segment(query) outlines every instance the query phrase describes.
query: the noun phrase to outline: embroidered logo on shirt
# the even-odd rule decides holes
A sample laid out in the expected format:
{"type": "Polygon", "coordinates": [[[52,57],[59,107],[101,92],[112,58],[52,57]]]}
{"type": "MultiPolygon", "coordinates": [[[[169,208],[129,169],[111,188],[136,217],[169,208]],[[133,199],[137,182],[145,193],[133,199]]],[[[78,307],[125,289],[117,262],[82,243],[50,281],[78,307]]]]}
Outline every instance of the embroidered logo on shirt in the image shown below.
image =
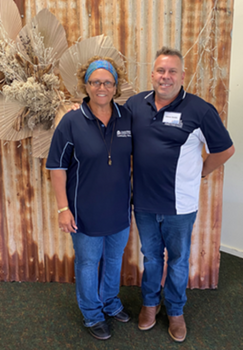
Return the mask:
{"type": "Polygon", "coordinates": [[[131,137],[131,131],[129,130],[122,131],[118,130],[117,131],[117,137],[131,137]]]}

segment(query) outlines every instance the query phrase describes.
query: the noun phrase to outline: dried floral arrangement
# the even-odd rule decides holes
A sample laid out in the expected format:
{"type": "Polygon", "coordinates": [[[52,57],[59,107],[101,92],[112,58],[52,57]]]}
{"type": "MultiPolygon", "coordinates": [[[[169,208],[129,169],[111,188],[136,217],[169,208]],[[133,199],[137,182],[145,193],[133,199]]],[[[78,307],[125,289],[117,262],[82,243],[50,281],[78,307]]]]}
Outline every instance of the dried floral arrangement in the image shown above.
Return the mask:
{"type": "MultiPolygon", "coordinates": [[[[113,46],[111,39],[102,35],[84,40],[75,44],[68,49],[65,30],[55,16],[46,9],[41,10],[30,22],[22,28],[21,18],[15,2],[11,0],[0,0],[0,139],[4,140],[15,141],[28,137],[32,137],[32,156],[37,157],[47,157],[52,135],[57,124],[66,112],[65,106],[74,99],[82,101],[82,96],[77,90],[77,82],[76,73],[79,66],[95,55],[112,57],[120,65],[124,64],[120,54],[113,46]]],[[[124,103],[128,97],[135,94],[130,84],[124,82],[122,89],[123,93],[117,102],[124,103]]]]}
{"type": "Polygon", "coordinates": [[[59,59],[68,47],[65,30],[53,14],[52,14],[45,8],[36,15],[29,24],[22,28],[21,18],[16,5],[12,0],[0,0],[0,113],[0,138],[6,140],[20,140],[34,135],[34,130],[39,128],[44,130],[48,130],[53,127],[53,122],[58,110],[65,100],[65,96],[64,92],[60,90],[60,77],[57,73],[59,59]]]}

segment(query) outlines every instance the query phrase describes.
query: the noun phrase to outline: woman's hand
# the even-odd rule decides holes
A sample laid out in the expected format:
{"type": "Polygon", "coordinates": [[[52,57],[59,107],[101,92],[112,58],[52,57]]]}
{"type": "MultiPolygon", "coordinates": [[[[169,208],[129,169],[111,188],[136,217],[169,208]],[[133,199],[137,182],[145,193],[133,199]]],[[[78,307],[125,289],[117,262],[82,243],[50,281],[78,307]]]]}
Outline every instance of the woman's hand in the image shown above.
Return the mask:
{"type": "Polygon", "coordinates": [[[66,171],[62,169],[57,169],[55,170],[51,170],[50,172],[51,176],[51,180],[54,191],[56,197],[58,209],[62,208],[64,211],[59,212],[58,217],[59,227],[62,231],[67,232],[76,232],[77,228],[74,218],[70,210],[69,209],[65,210],[68,206],[68,201],[66,191],[66,171]]]}
{"type": "Polygon", "coordinates": [[[75,231],[79,228],[76,225],[74,218],[70,210],[69,209],[59,213],[58,221],[59,223],[59,228],[63,231],[68,233],[71,232],[77,232],[75,231]]]}

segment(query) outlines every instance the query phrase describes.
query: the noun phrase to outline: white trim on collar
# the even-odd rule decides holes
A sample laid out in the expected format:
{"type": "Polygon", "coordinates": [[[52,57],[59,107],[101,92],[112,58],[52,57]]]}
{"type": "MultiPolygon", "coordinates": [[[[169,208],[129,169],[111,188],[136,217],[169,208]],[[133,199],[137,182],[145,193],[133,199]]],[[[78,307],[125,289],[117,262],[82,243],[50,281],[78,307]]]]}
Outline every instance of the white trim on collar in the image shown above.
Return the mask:
{"type": "Polygon", "coordinates": [[[113,103],[115,106],[116,107],[119,118],[121,118],[121,114],[119,109],[116,103],[113,101],[113,103]]]}
{"type": "MultiPolygon", "coordinates": [[[[121,114],[119,109],[116,103],[113,101],[113,103],[117,111],[119,119],[120,117],[121,119],[121,114]]],[[[86,117],[91,120],[93,120],[93,118],[91,118],[86,114],[82,105],[82,103],[80,107],[82,112],[85,116],[86,117]]]]}
{"type": "Polygon", "coordinates": [[[83,108],[82,103],[80,107],[82,112],[85,116],[87,118],[91,120],[93,120],[93,118],[90,118],[85,112],[83,108]]]}
{"type": "Polygon", "coordinates": [[[147,95],[143,98],[146,99],[150,96],[150,95],[154,93],[154,91],[151,92],[147,95]]]}

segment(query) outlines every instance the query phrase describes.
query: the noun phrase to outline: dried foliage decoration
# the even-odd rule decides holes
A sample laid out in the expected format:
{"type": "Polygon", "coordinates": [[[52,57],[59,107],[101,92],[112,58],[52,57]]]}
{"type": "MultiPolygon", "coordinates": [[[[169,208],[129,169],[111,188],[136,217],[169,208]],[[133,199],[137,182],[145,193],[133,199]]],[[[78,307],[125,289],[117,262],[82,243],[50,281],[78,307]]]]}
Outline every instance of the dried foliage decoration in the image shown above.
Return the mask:
{"type": "Polygon", "coordinates": [[[31,136],[36,127],[48,130],[54,126],[54,119],[61,105],[65,100],[65,95],[60,89],[60,78],[57,73],[59,59],[68,47],[65,30],[53,14],[46,9],[41,10],[32,20],[31,23],[22,28],[14,39],[13,33],[17,33],[14,22],[11,21],[12,14],[20,19],[16,21],[18,28],[21,21],[20,14],[16,15],[17,11],[15,3],[11,0],[0,0],[0,91],[1,95],[0,102],[0,138],[6,140],[19,140],[31,136]],[[8,22],[13,22],[11,27],[7,26],[8,22]],[[9,104],[14,104],[16,108],[11,108],[9,104]],[[5,20],[8,15],[8,21],[5,20]]]}

